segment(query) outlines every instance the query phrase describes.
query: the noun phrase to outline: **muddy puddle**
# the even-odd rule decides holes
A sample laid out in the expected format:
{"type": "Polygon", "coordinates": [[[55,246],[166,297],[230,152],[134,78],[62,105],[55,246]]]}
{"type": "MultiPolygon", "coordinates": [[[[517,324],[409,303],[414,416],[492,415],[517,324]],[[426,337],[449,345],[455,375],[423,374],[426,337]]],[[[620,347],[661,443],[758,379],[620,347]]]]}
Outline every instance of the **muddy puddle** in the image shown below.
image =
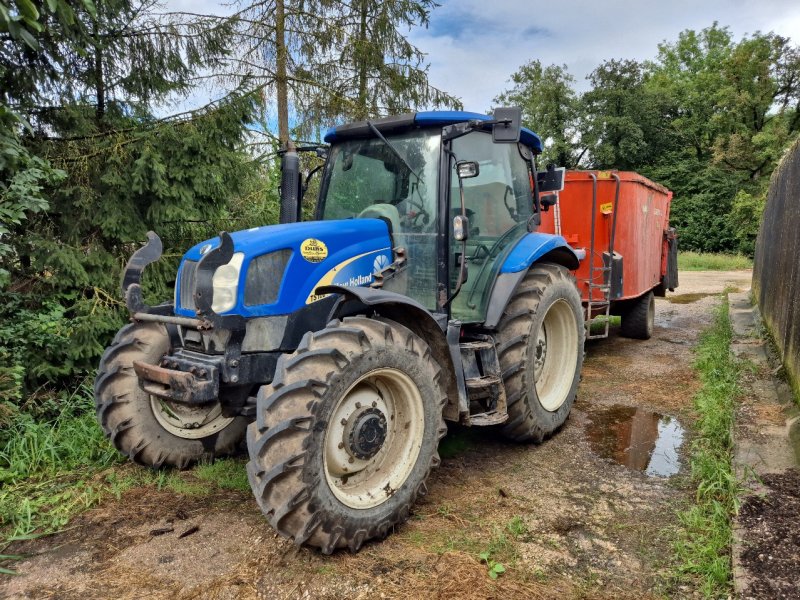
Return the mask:
{"type": "Polygon", "coordinates": [[[696,302],[704,298],[719,294],[707,293],[688,293],[684,294],[670,295],[665,298],[669,303],[676,304],[688,304],[696,302]]]}
{"type": "Polygon", "coordinates": [[[612,460],[633,470],[642,471],[651,477],[668,477],[677,473],[680,469],[679,450],[684,440],[684,429],[674,417],[631,406],[615,405],[596,409],[589,414],[590,423],[585,430],[593,451],[600,457],[612,460]]]}

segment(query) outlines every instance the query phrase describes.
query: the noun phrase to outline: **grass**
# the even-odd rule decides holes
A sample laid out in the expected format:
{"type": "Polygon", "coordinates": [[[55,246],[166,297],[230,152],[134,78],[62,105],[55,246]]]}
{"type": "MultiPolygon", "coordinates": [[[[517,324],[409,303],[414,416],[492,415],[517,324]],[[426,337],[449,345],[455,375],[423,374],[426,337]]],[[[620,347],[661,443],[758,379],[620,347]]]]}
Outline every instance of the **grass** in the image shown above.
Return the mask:
{"type": "Polygon", "coordinates": [[[731,565],[732,519],[737,509],[737,495],[739,488],[732,466],[734,402],[739,393],[738,380],[740,368],[730,352],[732,330],[729,319],[729,307],[726,299],[720,308],[710,329],[701,336],[695,364],[702,386],[693,401],[697,412],[696,433],[691,446],[691,479],[696,488],[695,503],[678,514],[682,526],[675,548],[678,561],[678,577],[695,581],[704,595],[710,598],[727,597],[731,590],[731,565]]]}
{"type": "Polygon", "coordinates": [[[752,268],[753,264],[751,259],[743,255],[739,255],[718,253],[710,253],[687,251],[682,251],[678,253],[678,267],[681,271],[731,270],[748,269],[752,268]]]}
{"type": "Polygon", "coordinates": [[[88,382],[83,381],[73,393],[63,396],[48,407],[6,407],[0,445],[0,540],[6,542],[49,533],[62,528],[74,514],[97,503],[101,497],[109,494],[118,495],[134,483],[109,468],[122,460],[120,456],[106,440],[95,419],[92,390],[88,382]]]}
{"type": "MultiPolygon", "coordinates": [[[[11,542],[43,536],[62,530],[74,516],[110,497],[119,498],[124,491],[137,486],[151,486],[184,495],[206,495],[218,489],[250,492],[243,459],[225,459],[199,465],[187,472],[168,470],[154,471],[149,469],[123,465],[126,461],[106,439],[96,420],[92,387],[87,379],[81,383],[74,392],[43,401],[31,400],[19,407],[7,403],[0,405],[0,526],[0,560],[12,560],[1,552],[11,542]]],[[[10,570],[2,568],[1,574],[10,570]]]]}

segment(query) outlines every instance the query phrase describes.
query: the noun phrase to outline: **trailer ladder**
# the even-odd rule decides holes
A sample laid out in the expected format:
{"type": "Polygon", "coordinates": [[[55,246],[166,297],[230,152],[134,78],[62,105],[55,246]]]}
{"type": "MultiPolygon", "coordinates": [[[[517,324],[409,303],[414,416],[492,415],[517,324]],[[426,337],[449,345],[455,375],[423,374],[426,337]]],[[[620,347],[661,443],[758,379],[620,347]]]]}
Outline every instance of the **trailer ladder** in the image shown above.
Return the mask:
{"type": "Polygon", "coordinates": [[[620,177],[615,173],[610,173],[616,182],[615,196],[612,210],[613,212],[611,233],[609,237],[608,256],[608,263],[604,259],[602,267],[595,267],[595,230],[597,222],[597,177],[595,173],[589,172],[592,182],[592,205],[589,274],[587,283],[588,291],[585,319],[585,339],[596,339],[607,338],[609,334],[611,301],[611,278],[614,256],[614,243],[620,187],[620,177]],[[591,324],[595,318],[599,316],[603,317],[603,328],[601,332],[592,334],[591,324]],[[599,291],[601,299],[595,301],[595,291],[599,291]],[[596,283],[595,277],[602,277],[602,283],[596,283]]]}

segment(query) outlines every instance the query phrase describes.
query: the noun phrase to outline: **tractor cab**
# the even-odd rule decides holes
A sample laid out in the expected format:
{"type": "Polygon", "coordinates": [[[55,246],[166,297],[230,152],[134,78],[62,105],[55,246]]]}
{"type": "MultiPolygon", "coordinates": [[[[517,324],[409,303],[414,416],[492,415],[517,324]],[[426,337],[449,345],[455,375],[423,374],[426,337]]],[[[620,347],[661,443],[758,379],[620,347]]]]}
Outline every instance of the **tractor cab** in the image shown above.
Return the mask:
{"type": "Polygon", "coordinates": [[[391,271],[389,277],[382,278],[381,288],[412,298],[432,312],[445,312],[464,323],[484,322],[494,282],[513,247],[525,236],[535,230],[539,208],[534,156],[541,152],[541,139],[531,131],[519,127],[519,113],[507,120],[465,112],[435,112],[414,114],[336,127],[328,132],[324,140],[331,144],[317,205],[318,220],[379,219],[387,224],[394,248],[402,251],[405,269],[391,271]],[[504,129],[505,137],[496,135],[497,127],[504,129]],[[460,229],[456,240],[455,222],[460,229]]]}

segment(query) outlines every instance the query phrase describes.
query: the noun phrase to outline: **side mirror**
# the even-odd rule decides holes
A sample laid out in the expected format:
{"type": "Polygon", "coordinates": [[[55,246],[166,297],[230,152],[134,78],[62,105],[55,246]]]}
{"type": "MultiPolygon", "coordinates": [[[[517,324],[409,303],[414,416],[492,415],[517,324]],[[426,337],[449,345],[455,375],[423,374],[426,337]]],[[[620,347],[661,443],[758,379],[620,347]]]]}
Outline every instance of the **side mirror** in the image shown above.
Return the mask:
{"type": "Polygon", "coordinates": [[[469,221],[467,217],[462,215],[456,215],[453,220],[453,225],[454,239],[458,241],[466,241],[469,236],[469,221]]]}
{"type": "Polygon", "coordinates": [[[537,185],[540,193],[547,192],[559,192],[564,189],[565,171],[564,167],[555,168],[553,165],[549,165],[545,171],[541,171],[537,173],[537,185]]]}
{"type": "Polygon", "coordinates": [[[479,164],[473,161],[459,161],[456,165],[457,174],[460,179],[464,179],[477,177],[480,173],[479,164]]]}
{"type": "Polygon", "coordinates": [[[521,127],[521,109],[518,107],[509,107],[505,108],[496,108],[492,119],[497,122],[492,127],[493,142],[498,143],[518,143],[520,139],[521,127]]]}

